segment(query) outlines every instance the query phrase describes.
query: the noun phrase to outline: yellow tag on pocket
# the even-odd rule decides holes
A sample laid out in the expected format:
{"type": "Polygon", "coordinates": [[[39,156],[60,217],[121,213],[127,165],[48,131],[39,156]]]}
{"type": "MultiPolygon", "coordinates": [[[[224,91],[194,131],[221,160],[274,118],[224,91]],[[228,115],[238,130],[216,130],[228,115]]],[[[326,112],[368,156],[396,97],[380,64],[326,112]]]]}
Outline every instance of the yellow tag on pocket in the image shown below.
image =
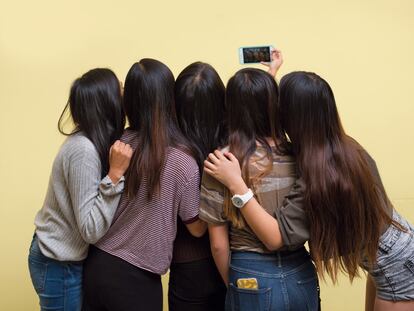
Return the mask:
{"type": "Polygon", "coordinates": [[[249,289],[253,289],[257,290],[258,288],[258,283],[256,278],[242,278],[237,280],[237,287],[240,288],[249,289]]]}

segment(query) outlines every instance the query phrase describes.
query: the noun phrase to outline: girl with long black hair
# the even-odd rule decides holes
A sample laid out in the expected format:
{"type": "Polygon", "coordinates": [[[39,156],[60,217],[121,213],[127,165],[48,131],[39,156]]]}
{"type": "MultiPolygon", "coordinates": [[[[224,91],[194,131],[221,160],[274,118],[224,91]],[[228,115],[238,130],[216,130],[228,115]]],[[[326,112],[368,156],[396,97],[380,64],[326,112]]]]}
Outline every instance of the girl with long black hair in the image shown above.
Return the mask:
{"type": "MultiPolygon", "coordinates": [[[[183,134],[188,140],[191,147],[194,151],[200,172],[203,170],[203,163],[208,154],[217,148],[226,145],[227,135],[227,130],[225,122],[225,87],[216,70],[210,65],[202,62],[195,62],[186,67],[177,77],[175,85],[175,97],[178,122],[183,134]]],[[[178,218],[177,236],[174,242],[173,257],[169,277],[169,311],[195,311],[224,310],[224,301],[226,290],[212,258],[208,234],[206,234],[201,238],[195,238],[189,233],[182,221],[178,218]]]]}
{"type": "Polygon", "coordinates": [[[85,264],[84,290],[85,292],[83,310],[162,310],[163,297],[162,292],[161,275],[166,273],[170,265],[173,251],[173,244],[176,234],[177,220],[178,216],[192,235],[201,236],[206,232],[206,224],[198,219],[200,194],[199,189],[200,178],[199,169],[191,148],[179,129],[176,116],[174,100],[174,76],[166,65],[154,59],[142,59],[131,67],[126,77],[124,91],[124,107],[130,126],[124,133],[121,140],[131,145],[134,151],[126,177],[126,189],[123,194],[112,225],[107,234],[91,249],[85,264]]]}
{"type": "Polygon", "coordinates": [[[54,161],[48,189],[42,209],[37,214],[35,220],[35,235],[31,244],[29,256],[29,268],[33,285],[39,297],[41,310],[80,310],[82,294],[82,277],[83,261],[87,256],[89,244],[93,244],[106,233],[113,219],[124,185],[124,173],[128,167],[132,152],[131,146],[118,141],[124,128],[124,116],[122,107],[120,82],[111,70],[98,68],[89,71],[74,81],[71,88],[68,103],[63,111],[58,124],[59,131],[68,137],[61,147],[54,161]],[[75,129],[67,135],[63,130],[64,113],[69,109],[75,129]]]}

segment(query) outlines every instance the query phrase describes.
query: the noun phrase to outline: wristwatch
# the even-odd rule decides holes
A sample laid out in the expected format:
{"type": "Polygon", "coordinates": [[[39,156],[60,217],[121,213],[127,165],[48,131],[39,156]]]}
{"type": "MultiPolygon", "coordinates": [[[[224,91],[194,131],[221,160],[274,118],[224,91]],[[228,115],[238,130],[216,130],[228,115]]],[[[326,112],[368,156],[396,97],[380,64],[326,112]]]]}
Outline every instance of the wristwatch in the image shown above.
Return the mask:
{"type": "Polygon", "coordinates": [[[232,196],[231,200],[233,205],[239,209],[243,207],[254,195],[251,189],[248,189],[248,190],[245,194],[241,195],[236,194],[232,196]]]}

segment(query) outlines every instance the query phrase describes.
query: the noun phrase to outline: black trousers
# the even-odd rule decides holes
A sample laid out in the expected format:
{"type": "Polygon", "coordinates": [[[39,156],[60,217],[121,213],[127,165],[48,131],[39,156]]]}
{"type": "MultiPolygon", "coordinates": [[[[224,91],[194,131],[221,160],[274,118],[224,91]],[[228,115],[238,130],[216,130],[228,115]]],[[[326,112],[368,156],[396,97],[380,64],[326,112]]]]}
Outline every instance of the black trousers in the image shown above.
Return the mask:
{"type": "Polygon", "coordinates": [[[134,266],[123,260],[115,256],[109,254],[95,247],[91,246],[89,251],[89,255],[84,264],[83,287],[83,302],[82,311],[162,311],[163,299],[161,279],[160,276],[134,266]]]}
{"type": "Polygon", "coordinates": [[[224,310],[226,290],[224,283],[219,274],[212,258],[186,263],[171,264],[170,271],[168,299],[169,305],[169,311],[220,311],[224,310]]]}

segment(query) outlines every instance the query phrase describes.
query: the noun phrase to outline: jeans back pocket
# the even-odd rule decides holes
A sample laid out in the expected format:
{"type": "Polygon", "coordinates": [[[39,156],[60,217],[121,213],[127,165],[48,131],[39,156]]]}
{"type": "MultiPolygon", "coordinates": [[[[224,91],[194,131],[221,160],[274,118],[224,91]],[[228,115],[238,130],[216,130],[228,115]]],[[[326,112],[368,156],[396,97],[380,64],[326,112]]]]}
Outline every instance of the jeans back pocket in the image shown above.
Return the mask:
{"type": "Polygon", "coordinates": [[[34,236],[31,244],[29,252],[28,261],[29,270],[32,282],[35,290],[38,293],[44,290],[46,278],[47,268],[47,264],[46,257],[41,253],[36,236],[34,236]]]}
{"type": "Polygon", "coordinates": [[[271,305],[271,288],[249,289],[239,288],[230,283],[228,290],[228,296],[230,307],[229,305],[231,311],[249,311],[253,310],[260,311],[270,311],[271,305]]]}
{"type": "Polygon", "coordinates": [[[29,269],[32,282],[35,289],[38,294],[44,290],[47,270],[47,263],[38,261],[33,259],[34,258],[29,257],[29,269]]]}

